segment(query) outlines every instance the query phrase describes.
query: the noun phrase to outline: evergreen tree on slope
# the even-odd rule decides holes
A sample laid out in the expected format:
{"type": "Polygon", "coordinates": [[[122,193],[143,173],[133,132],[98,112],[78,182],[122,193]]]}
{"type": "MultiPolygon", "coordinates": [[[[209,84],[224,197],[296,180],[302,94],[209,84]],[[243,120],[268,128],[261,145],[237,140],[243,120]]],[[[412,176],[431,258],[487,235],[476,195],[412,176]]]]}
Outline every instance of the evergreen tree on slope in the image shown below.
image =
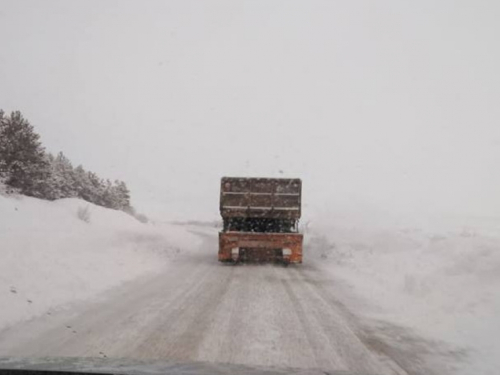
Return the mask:
{"type": "Polygon", "coordinates": [[[44,149],[41,144],[39,135],[35,133],[32,125],[23,117],[19,111],[11,112],[10,118],[2,113],[0,124],[0,173],[5,179],[5,183],[23,194],[36,197],[45,198],[45,182],[50,174],[49,165],[46,158],[44,149]]]}

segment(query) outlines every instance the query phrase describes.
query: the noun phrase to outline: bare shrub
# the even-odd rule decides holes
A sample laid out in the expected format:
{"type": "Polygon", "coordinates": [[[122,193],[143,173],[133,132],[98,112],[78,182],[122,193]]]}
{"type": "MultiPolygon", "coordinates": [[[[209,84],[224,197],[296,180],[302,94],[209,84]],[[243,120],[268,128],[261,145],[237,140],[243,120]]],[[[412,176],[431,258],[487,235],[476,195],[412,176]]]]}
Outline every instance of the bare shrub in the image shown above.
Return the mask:
{"type": "Polygon", "coordinates": [[[79,207],[77,213],[77,217],[81,220],[89,224],[91,215],[90,214],[90,207],[88,206],[84,206],[86,207],[79,207]]]}
{"type": "Polygon", "coordinates": [[[145,224],[149,222],[149,220],[147,216],[143,214],[135,214],[134,216],[139,222],[140,220],[140,222],[145,224]]]}

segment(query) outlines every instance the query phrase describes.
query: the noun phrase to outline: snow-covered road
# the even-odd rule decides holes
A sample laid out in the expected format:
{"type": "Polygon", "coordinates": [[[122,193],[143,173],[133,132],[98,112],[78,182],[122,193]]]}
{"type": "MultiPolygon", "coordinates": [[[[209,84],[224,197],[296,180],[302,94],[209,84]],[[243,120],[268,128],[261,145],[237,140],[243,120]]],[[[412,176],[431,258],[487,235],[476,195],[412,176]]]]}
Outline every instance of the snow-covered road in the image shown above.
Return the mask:
{"type": "Polygon", "coordinates": [[[383,374],[432,373],[418,366],[409,369],[404,354],[392,354],[367,336],[356,317],[334,296],[333,279],[328,274],[309,264],[285,268],[279,265],[223,265],[216,262],[215,236],[205,234],[201,251],[187,254],[165,268],[165,272],[137,279],[108,292],[92,302],[78,303],[67,309],[53,312],[3,331],[0,335],[0,356],[24,357],[28,356],[115,357],[139,359],[163,359],[186,362],[197,361],[300,368],[318,368],[332,370],[347,370],[357,373],[383,374]]]}

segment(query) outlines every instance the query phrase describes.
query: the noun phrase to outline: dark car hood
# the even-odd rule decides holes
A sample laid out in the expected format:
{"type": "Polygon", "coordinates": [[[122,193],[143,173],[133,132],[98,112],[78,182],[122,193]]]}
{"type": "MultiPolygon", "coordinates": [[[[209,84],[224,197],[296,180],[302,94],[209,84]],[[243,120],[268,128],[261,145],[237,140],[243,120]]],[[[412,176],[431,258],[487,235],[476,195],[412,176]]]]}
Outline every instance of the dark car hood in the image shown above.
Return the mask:
{"type": "Polygon", "coordinates": [[[227,364],[217,364],[200,362],[180,363],[161,361],[144,361],[124,359],[104,358],[0,358],[0,374],[7,375],[45,375],[49,372],[58,372],[58,375],[65,372],[69,375],[82,374],[88,374],[93,375],[97,374],[146,375],[282,375],[286,374],[303,375],[375,375],[373,374],[363,374],[341,371],[328,371],[316,369],[301,369],[266,367],[252,367],[243,365],[227,364]]]}

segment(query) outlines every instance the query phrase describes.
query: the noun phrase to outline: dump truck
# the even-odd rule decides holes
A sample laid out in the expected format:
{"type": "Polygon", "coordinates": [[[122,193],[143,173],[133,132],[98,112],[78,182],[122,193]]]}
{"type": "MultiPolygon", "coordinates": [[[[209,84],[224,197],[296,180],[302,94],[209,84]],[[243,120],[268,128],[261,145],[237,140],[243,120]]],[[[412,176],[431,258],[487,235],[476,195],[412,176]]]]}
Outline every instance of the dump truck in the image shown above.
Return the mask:
{"type": "Polygon", "coordinates": [[[298,225],[301,214],[301,197],[302,183],[300,179],[278,178],[257,178],[223,177],[221,181],[220,194],[220,211],[223,221],[223,227],[219,235],[219,249],[218,258],[220,262],[282,262],[286,265],[293,263],[302,263],[302,254],[303,236],[298,230],[298,225]]]}

